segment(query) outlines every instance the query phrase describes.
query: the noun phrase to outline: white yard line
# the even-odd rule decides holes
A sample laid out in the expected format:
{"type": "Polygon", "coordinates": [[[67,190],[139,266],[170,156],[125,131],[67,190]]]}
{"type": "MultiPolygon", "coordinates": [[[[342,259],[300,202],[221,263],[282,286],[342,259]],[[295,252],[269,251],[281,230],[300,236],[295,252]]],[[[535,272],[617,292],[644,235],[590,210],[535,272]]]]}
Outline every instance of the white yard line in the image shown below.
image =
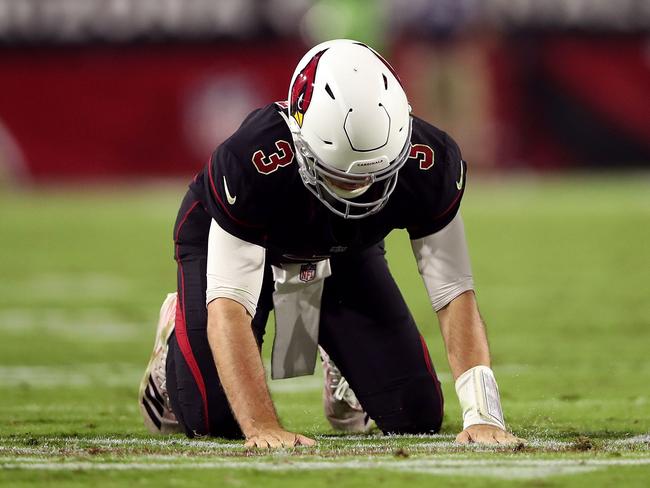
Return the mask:
{"type": "Polygon", "coordinates": [[[127,297],[134,291],[131,281],[119,275],[100,273],[43,273],[29,275],[18,283],[0,283],[0,291],[9,296],[30,296],[36,299],[47,297],[48,301],[60,299],[68,301],[72,295],[78,298],[99,298],[103,299],[115,297],[127,297]]]}
{"type": "MultiPolygon", "coordinates": [[[[323,436],[315,436],[320,443],[311,451],[327,453],[337,450],[341,456],[359,454],[364,452],[375,453],[382,450],[389,454],[393,450],[402,448],[407,451],[416,454],[421,454],[425,451],[447,450],[455,453],[470,452],[485,452],[502,451],[504,447],[471,444],[462,446],[455,443],[453,434],[441,435],[407,435],[394,437],[377,435],[323,436]],[[404,440],[416,441],[405,446],[404,440]]],[[[44,437],[39,439],[39,446],[15,446],[15,439],[0,439],[0,453],[58,455],[62,445],[69,450],[82,450],[87,446],[108,448],[115,447],[128,447],[191,448],[207,450],[214,450],[217,455],[219,450],[239,449],[244,447],[242,442],[222,442],[207,440],[193,440],[181,438],[124,438],[104,437],[84,438],[70,437],[66,438],[44,437]]],[[[630,438],[599,441],[599,448],[605,451],[617,450],[637,446],[647,451],[650,443],[650,435],[642,435],[630,438]]],[[[532,438],[528,440],[527,447],[544,451],[559,451],[568,449],[574,446],[574,442],[532,438]]]]}
{"type": "Polygon", "coordinates": [[[396,436],[387,436],[380,434],[349,434],[351,435],[320,436],[324,439],[332,439],[348,441],[359,440],[364,441],[373,440],[373,439],[389,441],[395,439],[395,440],[412,439],[436,441],[442,439],[455,439],[456,435],[454,434],[404,434],[396,436]]]}
{"type": "Polygon", "coordinates": [[[612,440],[612,444],[617,445],[625,445],[623,446],[638,444],[642,444],[650,448],[650,434],[646,434],[644,435],[640,435],[628,438],[612,440]]]}
{"type": "Polygon", "coordinates": [[[650,458],[586,460],[514,460],[481,460],[429,459],[399,460],[374,459],[342,461],[289,459],[264,461],[234,460],[195,462],[161,462],[152,460],[148,457],[141,460],[126,460],[122,462],[63,462],[59,459],[53,460],[15,458],[11,460],[7,458],[0,459],[0,468],[7,469],[61,471],[79,470],[94,471],[129,471],[133,470],[148,471],[212,469],[217,470],[234,470],[284,472],[340,470],[382,470],[424,474],[429,475],[481,476],[505,479],[530,479],[581,473],[614,467],[639,466],[650,466],[650,458]]]}
{"type": "Polygon", "coordinates": [[[14,335],[22,335],[47,334],[75,342],[92,343],[119,342],[134,340],[141,332],[142,324],[126,321],[112,310],[104,308],[83,308],[73,312],[55,308],[8,308],[0,311],[0,333],[14,335]]]}
{"type": "Polygon", "coordinates": [[[144,371],[144,365],[141,370],[134,368],[132,364],[117,363],[113,364],[105,363],[92,363],[83,365],[55,366],[0,366],[0,387],[7,387],[26,386],[49,388],[53,387],[116,386],[130,386],[137,387],[140,377],[144,371]]]}
{"type": "Polygon", "coordinates": [[[71,437],[67,438],[45,438],[41,440],[45,443],[52,442],[64,443],[74,447],[82,445],[92,445],[100,447],[122,446],[163,447],[172,447],[176,446],[191,447],[209,449],[230,449],[243,447],[243,442],[221,442],[205,440],[176,439],[136,438],[78,438],[71,437]]]}
{"type": "MultiPolygon", "coordinates": [[[[602,441],[601,445],[605,450],[635,447],[638,443],[646,451],[630,453],[631,457],[595,459],[582,456],[570,459],[535,459],[524,453],[515,458],[499,456],[478,459],[450,457],[465,452],[488,452],[495,449],[488,446],[459,446],[453,443],[453,435],[405,436],[319,436],[320,447],[304,451],[308,456],[293,456],[293,451],[271,451],[262,458],[217,458],[230,450],[243,448],[242,442],[220,442],[208,440],[100,437],[90,438],[64,438],[48,437],[40,438],[37,446],[15,446],[15,439],[0,438],[0,470],[76,471],[154,471],[177,470],[234,470],[290,473],[303,471],[350,470],[378,470],[435,476],[479,476],[500,479],[535,479],[583,473],[615,467],[638,466],[650,466],[650,457],[647,452],[650,435],[641,435],[629,438],[602,441]],[[111,459],[111,450],[119,447],[134,448],[142,447],[177,448],[184,450],[156,454],[132,455],[111,459]],[[89,446],[108,449],[100,454],[96,462],[78,459],[87,459],[89,446]],[[405,459],[389,457],[394,450],[401,447],[414,455],[405,459]],[[194,458],[185,457],[187,447],[211,451],[207,453],[194,452],[194,458]],[[449,451],[435,456],[419,456],[438,449],[449,451]],[[319,456],[338,452],[338,459],[319,456]],[[404,440],[412,440],[411,444],[404,446],[404,440]],[[365,456],[356,460],[349,457],[365,456]],[[65,456],[75,460],[66,461],[65,456]]],[[[572,442],[541,439],[532,439],[528,446],[553,451],[571,447],[572,442]]]]}

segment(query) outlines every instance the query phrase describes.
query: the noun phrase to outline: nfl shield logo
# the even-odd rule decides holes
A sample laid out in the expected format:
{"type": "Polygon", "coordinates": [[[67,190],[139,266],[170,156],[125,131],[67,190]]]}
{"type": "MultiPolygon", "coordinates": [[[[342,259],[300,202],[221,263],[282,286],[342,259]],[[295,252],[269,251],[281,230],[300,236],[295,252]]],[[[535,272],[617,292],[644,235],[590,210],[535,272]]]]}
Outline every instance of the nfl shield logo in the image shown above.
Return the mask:
{"type": "Polygon", "coordinates": [[[316,264],[312,263],[309,263],[301,265],[299,277],[302,282],[308,282],[313,281],[316,276],[316,264]]]}

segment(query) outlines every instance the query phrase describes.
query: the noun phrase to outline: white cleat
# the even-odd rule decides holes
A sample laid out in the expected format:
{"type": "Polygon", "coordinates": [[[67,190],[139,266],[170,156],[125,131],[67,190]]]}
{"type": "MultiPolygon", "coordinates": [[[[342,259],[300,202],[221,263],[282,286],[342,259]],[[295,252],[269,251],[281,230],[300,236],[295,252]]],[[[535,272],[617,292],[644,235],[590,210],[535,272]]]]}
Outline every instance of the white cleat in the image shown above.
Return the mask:
{"type": "Polygon", "coordinates": [[[140,385],[138,401],[145,425],[152,434],[170,434],[184,431],[183,430],[171,409],[168,393],[166,387],[166,360],[168,349],[167,342],[174,329],[177,300],[177,293],[169,293],[164,301],[160,311],[160,316],[157,328],[154,348],[140,385]]]}
{"type": "Polygon", "coordinates": [[[364,411],[347,381],[322,347],[319,346],[324,375],[323,400],[325,415],[331,426],[336,430],[351,433],[366,433],[374,426],[374,422],[364,411]]]}

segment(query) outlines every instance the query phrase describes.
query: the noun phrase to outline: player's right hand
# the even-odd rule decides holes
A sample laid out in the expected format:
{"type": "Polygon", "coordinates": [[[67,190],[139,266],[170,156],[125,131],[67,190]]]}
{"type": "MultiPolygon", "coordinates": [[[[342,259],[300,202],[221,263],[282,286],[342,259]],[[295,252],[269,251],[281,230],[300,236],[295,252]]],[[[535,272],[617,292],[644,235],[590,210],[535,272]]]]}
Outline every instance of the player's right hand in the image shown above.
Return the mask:
{"type": "Polygon", "coordinates": [[[276,427],[275,429],[262,429],[247,438],[245,443],[245,447],[252,448],[270,449],[277,448],[289,448],[299,446],[312,446],[316,444],[315,440],[299,434],[290,432],[276,427]]]}

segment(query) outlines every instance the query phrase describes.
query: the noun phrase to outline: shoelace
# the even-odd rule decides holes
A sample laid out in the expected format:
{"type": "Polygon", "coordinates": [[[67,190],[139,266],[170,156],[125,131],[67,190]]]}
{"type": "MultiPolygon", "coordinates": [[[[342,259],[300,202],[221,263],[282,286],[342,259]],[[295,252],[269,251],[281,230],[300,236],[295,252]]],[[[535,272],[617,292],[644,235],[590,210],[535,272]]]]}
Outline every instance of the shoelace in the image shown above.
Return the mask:
{"type": "Polygon", "coordinates": [[[354,408],[360,405],[347,380],[343,378],[339,370],[330,362],[331,369],[329,373],[333,378],[331,386],[333,390],[333,397],[338,401],[344,401],[354,408]]]}
{"type": "Polygon", "coordinates": [[[167,351],[164,351],[154,365],[153,372],[155,379],[159,382],[158,386],[161,394],[166,403],[168,403],[168,397],[166,385],[166,359],[167,351]]]}
{"type": "MultiPolygon", "coordinates": [[[[152,372],[159,383],[159,389],[167,407],[170,408],[169,402],[169,398],[166,386],[166,358],[168,351],[168,345],[159,343],[158,347],[163,349],[154,367],[152,372]]],[[[166,341],[173,329],[173,323],[171,326],[169,321],[162,332],[162,336],[166,341]]]]}

